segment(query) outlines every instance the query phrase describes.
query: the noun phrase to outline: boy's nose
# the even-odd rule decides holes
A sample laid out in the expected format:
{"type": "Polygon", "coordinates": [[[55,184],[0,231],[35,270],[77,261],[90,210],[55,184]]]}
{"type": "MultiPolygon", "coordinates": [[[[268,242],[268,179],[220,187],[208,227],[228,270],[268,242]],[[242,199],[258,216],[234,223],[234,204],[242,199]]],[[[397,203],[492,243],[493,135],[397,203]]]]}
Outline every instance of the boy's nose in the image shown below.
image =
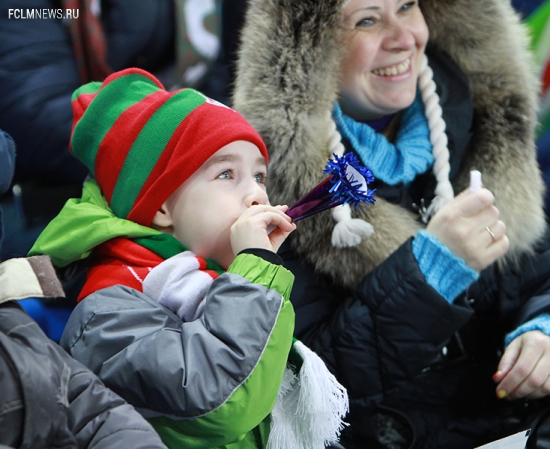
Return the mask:
{"type": "Polygon", "coordinates": [[[247,207],[254,205],[264,204],[268,204],[268,197],[266,192],[264,188],[258,183],[254,183],[254,185],[251,191],[247,196],[245,202],[247,207]]]}

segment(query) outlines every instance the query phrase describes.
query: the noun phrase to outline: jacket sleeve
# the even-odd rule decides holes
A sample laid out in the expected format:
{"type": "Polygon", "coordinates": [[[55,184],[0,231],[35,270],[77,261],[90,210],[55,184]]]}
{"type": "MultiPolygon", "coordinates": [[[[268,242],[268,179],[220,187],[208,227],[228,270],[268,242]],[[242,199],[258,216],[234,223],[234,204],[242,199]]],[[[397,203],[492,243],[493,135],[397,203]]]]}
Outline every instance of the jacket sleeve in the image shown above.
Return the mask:
{"type": "Polygon", "coordinates": [[[292,297],[297,312],[297,327],[304,333],[296,335],[320,355],[350,393],[351,397],[377,401],[386,392],[413,378],[429,365],[454,333],[468,321],[473,313],[464,298],[458,298],[453,305],[449,303],[427,284],[412,253],[411,239],[404,244],[384,262],[363,278],[355,294],[347,297],[333,289],[332,298],[327,289],[317,288],[315,292],[319,297],[319,305],[315,304],[317,297],[306,297],[313,291],[300,283],[316,283],[312,271],[307,273],[302,262],[295,261],[285,265],[295,273],[297,287],[294,291],[304,297],[292,297]],[[304,325],[302,314],[305,310],[310,315],[316,313],[324,317],[321,323],[304,325]],[[317,312],[310,311],[317,306],[317,312]]]}
{"type": "MultiPolygon", "coordinates": [[[[0,129],[0,193],[4,193],[9,188],[13,176],[15,155],[15,147],[12,137],[0,129]]],[[[1,233],[0,238],[1,240],[1,233]]]]}
{"type": "Polygon", "coordinates": [[[294,312],[288,299],[293,277],[284,267],[271,264],[254,255],[239,255],[228,271],[215,280],[207,296],[204,314],[199,320],[183,323],[176,315],[138,291],[121,286],[106,288],[87,297],[77,306],[67,325],[61,343],[77,359],[93,370],[111,388],[135,406],[156,426],[169,427],[168,432],[185,435],[190,447],[201,447],[199,441],[207,435],[211,448],[237,441],[263,421],[272,410],[292,342],[294,312]]]}
{"type": "MultiPolygon", "coordinates": [[[[23,429],[21,447],[67,446],[67,439],[76,441],[75,447],[102,449],[117,447],[148,448],[165,448],[158,435],[151,426],[132,406],[102,384],[96,376],[71,357],[44,334],[36,323],[13,301],[2,304],[0,342],[2,360],[9,369],[2,373],[6,381],[4,387],[15,387],[7,393],[12,403],[3,405],[7,413],[3,413],[4,424],[12,431],[23,429]],[[16,415],[18,398],[23,405],[21,415],[16,415]]],[[[10,434],[2,433],[3,438],[10,434]]]]}
{"type": "Polygon", "coordinates": [[[129,447],[139,449],[166,448],[158,434],[146,420],[129,404],[113,392],[104,386],[96,376],[67,355],[67,366],[72,364],[68,392],[68,402],[69,424],[78,443],[78,447],[88,447],[96,449],[108,449],[118,447],[129,447]]]}

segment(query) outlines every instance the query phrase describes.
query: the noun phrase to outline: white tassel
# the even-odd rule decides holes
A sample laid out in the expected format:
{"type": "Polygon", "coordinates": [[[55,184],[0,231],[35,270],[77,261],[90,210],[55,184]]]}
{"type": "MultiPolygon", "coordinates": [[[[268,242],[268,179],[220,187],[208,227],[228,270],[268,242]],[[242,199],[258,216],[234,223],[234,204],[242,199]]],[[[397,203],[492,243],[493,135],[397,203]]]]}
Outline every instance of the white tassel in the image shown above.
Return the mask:
{"type": "Polygon", "coordinates": [[[296,341],[293,346],[302,359],[303,363],[299,373],[299,379],[301,384],[298,410],[301,415],[306,416],[316,413],[323,415],[323,419],[316,419],[312,424],[312,430],[316,430],[315,435],[325,434],[324,441],[328,443],[336,441],[345,425],[342,420],[349,410],[348,394],[345,388],[339,384],[335,377],[326,367],[324,363],[317,354],[312,351],[300,341],[296,341]]]}
{"type": "Polygon", "coordinates": [[[287,367],[284,373],[282,382],[278,392],[275,405],[271,413],[271,423],[267,449],[295,449],[301,447],[296,436],[293,423],[295,420],[294,411],[296,407],[297,395],[294,391],[298,383],[298,378],[291,368],[287,367]]]}
{"type": "Polygon", "coordinates": [[[362,219],[354,218],[351,217],[351,209],[348,203],[334,208],[332,212],[333,217],[337,222],[333,229],[331,240],[331,242],[334,247],[341,248],[351,247],[359,245],[363,239],[369,237],[374,233],[374,229],[372,225],[362,219]]]}
{"type": "Polygon", "coordinates": [[[347,425],[342,420],[349,410],[349,405],[347,391],[339,384],[334,376],[330,373],[321,359],[301,342],[297,341],[293,346],[303,362],[297,377],[289,368],[285,372],[275,406],[271,414],[271,429],[267,449],[323,449],[329,444],[338,440],[342,429],[347,425]]]}

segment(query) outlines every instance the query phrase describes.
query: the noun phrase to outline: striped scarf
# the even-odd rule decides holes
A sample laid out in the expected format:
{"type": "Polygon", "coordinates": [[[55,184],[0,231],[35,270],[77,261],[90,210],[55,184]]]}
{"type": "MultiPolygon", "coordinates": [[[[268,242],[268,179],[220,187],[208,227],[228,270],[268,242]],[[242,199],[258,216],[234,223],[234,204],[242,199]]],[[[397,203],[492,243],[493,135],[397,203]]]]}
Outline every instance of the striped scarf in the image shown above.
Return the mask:
{"type": "Polygon", "coordinates": [[[216,263],[206,260],[187,250],[179,241],[167,234],[158,234],[153,236],[131,239],[120,237],[112,239],[98,246],[94,253],[94,263],[87,273],[86,282],[79,296],[79,301],[98,290],[116,285],[123,285],[144,293],[152,299],[176,313],[184,322],[193,321],[203,314],[204,300],[213,280],[217,278],[223,271],[216,263]]]}

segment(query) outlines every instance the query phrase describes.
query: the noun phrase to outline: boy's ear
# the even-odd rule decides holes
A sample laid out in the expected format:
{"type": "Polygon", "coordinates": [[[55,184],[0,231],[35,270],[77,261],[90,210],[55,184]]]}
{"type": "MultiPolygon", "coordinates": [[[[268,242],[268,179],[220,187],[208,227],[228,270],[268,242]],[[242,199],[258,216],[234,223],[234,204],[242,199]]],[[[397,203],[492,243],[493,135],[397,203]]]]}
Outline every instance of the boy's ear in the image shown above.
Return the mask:
{"type": "Polygon", "coordinates": [[[165,201],[161,206],[154,216],[151,223],[152,223],[153,227],[162,229],[171,227],[173,225],[173,221],[171,215],[165,201]]]}

